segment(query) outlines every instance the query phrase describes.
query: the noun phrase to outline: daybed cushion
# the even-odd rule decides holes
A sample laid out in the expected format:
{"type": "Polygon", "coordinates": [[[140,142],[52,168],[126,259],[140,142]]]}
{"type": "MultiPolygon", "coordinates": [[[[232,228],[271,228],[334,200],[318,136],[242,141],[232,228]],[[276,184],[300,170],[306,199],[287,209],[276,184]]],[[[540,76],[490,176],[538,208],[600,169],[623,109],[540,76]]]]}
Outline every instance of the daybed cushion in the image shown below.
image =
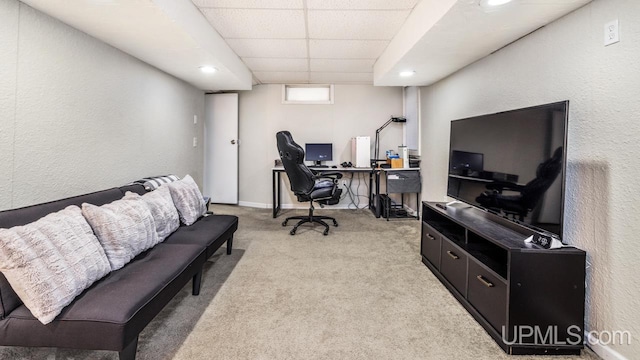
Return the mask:
{"type": "Polygon", "coordinates": [[[175,181],[165,185],[163,185],[169,187],[174,204],[178,211],[182,222],[186,225],[191,225],[206,212],[206,206],[202,195],[197,185],[190,175],[186,175],[182,180],[175,181]]]}
{"type": "Polygon", "coordinates": [[[159,241],[154,220],[150,210],[144,201],[139,197],[131,199],[121,199],[98,207],[87,203],[82,204],[82,212],[95,233],[102,246],[111,265],[112,270],[120,269],[138,254],[156,245],[159,241]]]}
{"type": "Polygon", "coordinates": [[[159,238],[158,241],[162,241],[179,227],[180,223],[178,212],[172,200],[170,191],[167,186],[163,186],[154,191],[145,194],[141,196],[139,194],[131,192],[127,192],[124,198],[127,199],[142,198],[149,208],[154,219],[157,233],[159,238]]]}
{"type": "Polygon", "coordinates": [[[232,236],[237,229],[238,225],[238,217],[231,215],[210,215],[201,218],[199,221],[189,226],[180,226],[178,230],[169,236],[164,243],[169,244],[197,244],[206,248],[208,258],[227,240],[232,236]]]}
{"type": "Polygon", "coordinates": [[[23,305],[14,310],[4,319],[0,321],[0,335],[3,345],[14,346],[49,346],[86,349],[121,350],[138,336],[140,332],[189,281],[202,268],[205,258],[201,247],[194,245],[172,245],[160,244],[139,255],[122,269],[112,272],[83,293],[56,318],[53,322],[46,326],[37,321],[23,305]]]}
{"type": "Polygon", "coordinates": [[[103,277],[111,271],[109,262],[100,244],[77,206],[71,206],[46,216],[32,223],[7,229],[0,229],[0,270],[5,276],[18,296],[35,317],[44,324],[50,323],[75,297],[97,280],[103,277]]]}

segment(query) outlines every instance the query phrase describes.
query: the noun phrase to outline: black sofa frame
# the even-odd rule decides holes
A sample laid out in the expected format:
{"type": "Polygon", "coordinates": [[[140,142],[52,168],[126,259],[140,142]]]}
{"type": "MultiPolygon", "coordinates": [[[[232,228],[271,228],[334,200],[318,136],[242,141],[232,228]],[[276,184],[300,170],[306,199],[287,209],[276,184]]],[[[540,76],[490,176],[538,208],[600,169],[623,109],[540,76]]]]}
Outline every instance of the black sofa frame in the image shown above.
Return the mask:
{"type": "MultiPolygon", "coordinates": [[[[88,288],[69,305],[50,324],[44,325],[37,320],[21,302],[4,276],[0,272],[0,346],[50,347],[118,351],[120,360],[135,360],[139,334],[165,306],[188,282],[192,280],[192,295],[199,295],[204,262],[226,242],[227,254],[231,254],[234,234],[238,225],[238,217],[227,215],[213,215],[209,213],[190,226],[182,226],[162,243],[142,253],[122,268],[111,273],[88,288]]],[[[126,190],[142,194],[146,192],[142,185],[134,184],[27,207],[0,212],[0,228],[8,228],[32,222],[51,212],[58,211],[70,205],[80,205],[86,202],[99,206],[122,198],[126,190]]]]}

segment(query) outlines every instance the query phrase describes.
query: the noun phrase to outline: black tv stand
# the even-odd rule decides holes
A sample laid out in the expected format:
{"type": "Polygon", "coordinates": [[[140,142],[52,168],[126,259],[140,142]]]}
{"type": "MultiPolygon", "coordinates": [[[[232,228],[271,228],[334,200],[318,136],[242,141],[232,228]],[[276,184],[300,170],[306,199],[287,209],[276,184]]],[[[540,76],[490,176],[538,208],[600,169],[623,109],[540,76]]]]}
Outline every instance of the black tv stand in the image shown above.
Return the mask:
{"type": "Polygon", "coordinates": [[[495,215],[473,207],[460,208],[439,203],[422,202],[422,226],[421,249],[422,261],[469,312],[507,354],[549,354],[562,355],[579,354],[584,347],[585,252],[575,248],[566,248],[547,250],[523,241],[533,234],[533,230],[508,221],[495,215]],[[538,336],[517,338],[519,333],[538,332],[538,336]],[[544,336],[551,330],[553,336],[544,336]]]}

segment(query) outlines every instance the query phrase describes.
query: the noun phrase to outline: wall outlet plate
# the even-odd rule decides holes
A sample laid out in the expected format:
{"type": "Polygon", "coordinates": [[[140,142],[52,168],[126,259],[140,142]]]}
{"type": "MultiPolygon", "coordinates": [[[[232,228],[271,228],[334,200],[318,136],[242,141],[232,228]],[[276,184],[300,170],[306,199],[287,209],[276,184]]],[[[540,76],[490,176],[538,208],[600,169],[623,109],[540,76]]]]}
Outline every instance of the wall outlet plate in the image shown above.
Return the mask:
{"type": "Polygon", "coordinates": [[[620,41],[619,34],[619,20],[617,19],[604,24],[604,45],[607,46],[616,43],[620,41]]]}

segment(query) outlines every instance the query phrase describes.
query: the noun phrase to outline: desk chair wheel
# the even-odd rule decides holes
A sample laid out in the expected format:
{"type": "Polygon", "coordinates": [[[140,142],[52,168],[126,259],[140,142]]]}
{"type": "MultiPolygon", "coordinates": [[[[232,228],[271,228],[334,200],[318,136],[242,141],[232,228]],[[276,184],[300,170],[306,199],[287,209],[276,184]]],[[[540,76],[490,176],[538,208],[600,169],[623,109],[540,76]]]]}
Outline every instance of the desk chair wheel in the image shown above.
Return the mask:
{"type": "Polygon", "coordinates": [[[282,222],[282,226],[284,227],[287,226],[287,221],[289,220],[286,220],[282,222]]]}
{"type": "Polygon", "coordinates": [[[335,220],[333,220],[333,223],[334,227],[338,227],[338,222],[335,220]]]}
{"type": "Polygon", "coordinates": [[[295,227],[294,230],[293,228],[290,232],[290,235],[295,235],[296,231],[295,227]]]}
{"type": "Polygon", "coordinates": [[[327,229],[324,230],[323,235],[326,236],[328,235],[329,231],[328,227],[327,229]]]}

